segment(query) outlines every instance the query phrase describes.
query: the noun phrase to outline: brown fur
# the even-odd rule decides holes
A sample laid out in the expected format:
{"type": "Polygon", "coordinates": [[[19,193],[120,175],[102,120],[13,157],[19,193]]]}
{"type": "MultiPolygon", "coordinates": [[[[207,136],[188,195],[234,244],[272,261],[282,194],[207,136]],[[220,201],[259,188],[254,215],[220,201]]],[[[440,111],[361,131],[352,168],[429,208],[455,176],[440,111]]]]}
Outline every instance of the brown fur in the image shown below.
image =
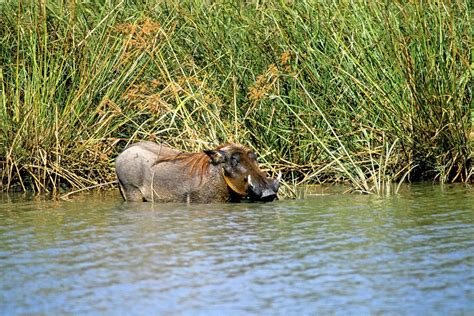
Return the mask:
{"type": "Polygon", "coordinates": [[[180,166],[189,170],[188,175],[192,176],[196,175],[202,178],[205,174],[209,172],[209,167],[210,161],[208,155],[202,152],[200,153],[187,153],[181,152],[175,155],[163,156],[157,159],[153,165],[165,162],[173,162],[179,164],[180,166]]]}

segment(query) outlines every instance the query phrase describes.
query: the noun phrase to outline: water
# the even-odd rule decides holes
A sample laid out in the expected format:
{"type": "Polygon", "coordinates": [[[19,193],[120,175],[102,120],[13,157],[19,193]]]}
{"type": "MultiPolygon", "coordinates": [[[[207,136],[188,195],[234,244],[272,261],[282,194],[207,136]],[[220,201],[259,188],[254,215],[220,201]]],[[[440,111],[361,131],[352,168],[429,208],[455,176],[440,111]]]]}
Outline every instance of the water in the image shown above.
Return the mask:
{"type": "Polygon", "coordinates": [[[71,201],[58,202],[0,197],[0,315],[44,314],[171,315],[269,314],[274,315],[474,315],[474,195],[471,188],[464,186],[419,186],[407,189],[400,195],[387,198],[358,195],[335,195],[313,196],[303,200],[278,201],[266,204],[185,205],[179,204],[124,203],[117,194],[79,196],[71,201]]]}

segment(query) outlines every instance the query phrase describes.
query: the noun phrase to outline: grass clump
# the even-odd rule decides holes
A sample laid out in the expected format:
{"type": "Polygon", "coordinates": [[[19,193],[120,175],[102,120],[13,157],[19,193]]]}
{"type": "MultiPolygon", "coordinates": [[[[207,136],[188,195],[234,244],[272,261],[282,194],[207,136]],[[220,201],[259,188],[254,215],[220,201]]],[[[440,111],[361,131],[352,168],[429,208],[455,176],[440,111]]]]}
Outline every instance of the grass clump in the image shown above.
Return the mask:
{"type": "Polygon", "coordinates": [[[391,183],[409,180],[472,181],[472,142],[469,137],[472,127],[472,45],[469,1],[444,2],[434,1],[416,2],[303,1],[271,3],[229,1],[175,1],[130,3],[123,1],[117,3],[81,4],[10,2],[0,4],[3,18],[0,22],[1,59],[0,139],[4,145],[0,150],[2,188],[57,192],[63,189],[79,189],[114,182],[113,159],[128,142],[144,139],[160,141],[184,150],[198,150],[227,141],[239,142],[259,150],[263,164],[273,172],[282,170],[288,183],[300,184],[330,182],[349,182],[356,191],[381,193],[393,191],[391,183]]]}

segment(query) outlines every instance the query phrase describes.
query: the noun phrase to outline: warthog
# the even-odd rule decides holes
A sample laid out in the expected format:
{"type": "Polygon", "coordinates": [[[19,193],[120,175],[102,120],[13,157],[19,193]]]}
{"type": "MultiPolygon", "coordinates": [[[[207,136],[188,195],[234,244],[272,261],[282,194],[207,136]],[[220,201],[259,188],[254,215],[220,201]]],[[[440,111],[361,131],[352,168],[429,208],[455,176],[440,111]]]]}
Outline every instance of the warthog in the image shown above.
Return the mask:
{"type": "Polygon", "coordinates": [[[130,201],[184,202],[193,203],[233,202],[245,199],[256,201],[273,201],[277,196],[281,174],[275,179],[268,179],[258,166],[256,154],[243,146],[235,144],[224,144],[215,149],[197,153],[187,153],[176,150],[163,145],[150,142],[139,142],[128,147],[117,157],[115,165],[121,193],[125,200],[130,201]]]}

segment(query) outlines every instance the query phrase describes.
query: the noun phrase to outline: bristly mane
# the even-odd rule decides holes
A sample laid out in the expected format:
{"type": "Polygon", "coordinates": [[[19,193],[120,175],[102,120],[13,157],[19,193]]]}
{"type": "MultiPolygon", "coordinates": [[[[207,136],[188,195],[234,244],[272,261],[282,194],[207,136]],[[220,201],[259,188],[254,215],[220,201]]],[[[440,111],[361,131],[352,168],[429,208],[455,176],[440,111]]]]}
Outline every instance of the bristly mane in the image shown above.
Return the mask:
{"type": "MultiPolygon", "coordinates": [[[[209,172],[210,158],[205,152],[193,153],[180,152],[175,154],[164,155],[156,160],[153,165],[156,165],[163,162],[169,162],[176,163],[183,167],[188,169],[188,175],[192,176],[196,175],[200,177],[200,181],[202,181],[204,175],[209,172]]],[[[229,143],[224,144],[220,145],[214,150],[219,150],[228,146],[230,146],[239,151],[245,152],[246,148],[241,145],[229,143]]]]}
{"type": "Polygon", "coordinates": [[[182,167],[190,169],[188,173],[190,176],[195,175],[200,176],[201,180],[203,176],[209,172],[210,159],[208,155],[203,152],[195,153],[186,153],[182,152],[175,155],[171,155],[159,158],[155,161],[154,165],[164,162],[170,162],[179,163],[182,167]]]}

